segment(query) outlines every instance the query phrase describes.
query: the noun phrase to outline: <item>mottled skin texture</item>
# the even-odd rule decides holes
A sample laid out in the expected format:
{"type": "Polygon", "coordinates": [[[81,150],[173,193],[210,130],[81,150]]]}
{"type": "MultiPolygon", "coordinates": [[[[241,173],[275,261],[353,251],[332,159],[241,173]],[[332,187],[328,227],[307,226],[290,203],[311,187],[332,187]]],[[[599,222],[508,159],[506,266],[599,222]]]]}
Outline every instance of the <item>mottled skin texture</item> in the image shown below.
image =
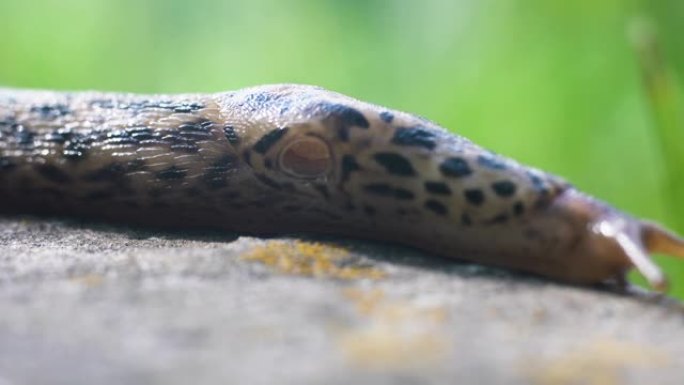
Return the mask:
{"type": "MultiPolygon", "coordinates": [[[[0,90],[0,206],[2,210],[86,216],[137,223],[183,226],[217,227],[244,233],[318,232],[399,242],[444,255],[522,270],[576,283],[591,283],[622,276],[635,262],[624,256],[624,248],[595,226],[608,217],[625,222],[621,234],[643,224],[579,193],[561,179],[494,154],[419,117],[370,104],[316,87],[296,85],[273,85],[207,95],[142,95],[99,93],[66,93],[0,90]]],[[[652,225],[653,243],[664,247],[664,235],[652,225]]],[[[663,277],[648,277],[655,286],[665,286],[663,277]]],[[[640,227],[637,241],[645,251],[647,247],[640,227]]],[[[676,240],[668,233],[669,246],[676,240]]]]}

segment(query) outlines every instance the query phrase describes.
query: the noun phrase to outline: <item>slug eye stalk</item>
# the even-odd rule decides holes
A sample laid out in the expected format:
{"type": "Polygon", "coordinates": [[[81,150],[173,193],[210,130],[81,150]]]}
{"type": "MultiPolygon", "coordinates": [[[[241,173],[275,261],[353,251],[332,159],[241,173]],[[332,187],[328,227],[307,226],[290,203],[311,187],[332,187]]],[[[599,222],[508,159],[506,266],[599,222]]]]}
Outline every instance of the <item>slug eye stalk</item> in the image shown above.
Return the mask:
{"type": "MultiPolygon", "coordinates": [[[[655,223],[648,221],[640,221],[642,250],[644,247],[647,253],[661,253],[680,258],[684,258],[684,238],[681,237],[655,223]]],[[[667,285],[666,277],[663,277],[664,283],[662,289],[657,286],[658,280],[652,280],[638,267],[640,273],[644,275],[653,287],[660,291],[667,291],[667,285]]]]}
{"type": "Polygon", "coordinates": [[[617,217],[598,220],[592,227],[593,232],[613,241],[618,247],[623,256],[648,282],[651,287],[660,292],[666,292],[669,286],[667,277],[651,258],[650,253],[661,253],[684,258],[684,239],[654,223],[646,221],[630,221],[617,217]]]}

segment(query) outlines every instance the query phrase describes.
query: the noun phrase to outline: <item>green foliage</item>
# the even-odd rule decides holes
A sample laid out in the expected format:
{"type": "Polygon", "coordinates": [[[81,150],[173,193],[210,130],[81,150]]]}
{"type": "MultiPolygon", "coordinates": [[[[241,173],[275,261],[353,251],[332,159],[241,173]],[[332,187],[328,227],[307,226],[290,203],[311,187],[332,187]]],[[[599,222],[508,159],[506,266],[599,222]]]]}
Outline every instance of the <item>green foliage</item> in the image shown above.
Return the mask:
{"type": "MultiPolygon", "coordinates": [[[[264,83],[293,82],[316,84],[363,99],[423,115],[491,149],[566,177],[579,187],[635,215],[657,219],[684,233],[682,189],[673,186],[684,177],[684,143],[671,138],[683,138],[681,90],[673,73],[684,73],[684,37],[681,33],[684,5],[680,0],[659,1],[579,0],[571,1],[523,0],[424,0],[323,0],[185,1],[3,0],[0,5],[0,84],[22,87],[170,92],[217,91],[264,83]],[[627,32],[636,18],[647,18],[659,32],[662,68],[667,68],[664,96],[644,86],[640,61],[627,32]]],[[[663,257],[662,263],[673,277],[676,294],[684,299],[684,263],[663,257]]]]}

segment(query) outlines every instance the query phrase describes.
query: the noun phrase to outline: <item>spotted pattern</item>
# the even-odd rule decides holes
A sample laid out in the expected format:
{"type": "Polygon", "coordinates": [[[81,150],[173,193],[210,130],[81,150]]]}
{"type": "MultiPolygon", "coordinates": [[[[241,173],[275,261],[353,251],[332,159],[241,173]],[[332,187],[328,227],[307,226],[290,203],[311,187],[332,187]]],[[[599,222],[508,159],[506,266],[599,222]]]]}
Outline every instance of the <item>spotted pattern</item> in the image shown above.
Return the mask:
{"type": "Polygon", "coordinates": [[[443,175],[449,177],[460,178],[468,176],[472,174],[472,170],[469,165],[467,161],[463,158],[459,157],[450,157],[445,160],[440,164],[439,168],[443,175]]]}
{"type": "Polygon", "coordinates": [[[515,194],[516,188],[515,184],[513,182],[505,180],[506,181],[499,181],[492,183],[492,188],[495,193],[499,196],[504,198],[513,196],[515,194]]]}
{"type": "Polygon", "coordinates": [[[573,235],[553,233],[556,217],[549,218],[560,199],[575,190],[561,179],[497,155],[422,118],[361,102],[317,87],[286,85],[274,85],[208,95],[143,96],[95,93],[43,93],[0,89],[0,208],[102,217],[134,222],[168,225],[219,227],[247,233],[316,232],[392,240],[451,256],[486,255],[493,261],[502,249],[507,258],[498,264],[523,266],[527,257],[545,258],[550,250],[570,250],[569,243],[588,227],[577,227],[573,235]],[[304,178],[284,171],[282,151],[302,138],[313,138],[320,144],[294,154],[288,162],[301,165],[329,165],[304,178]]]}
{"type": "Polygon", "coordinates": [[[481,189],[467,189],[463,192],[465,197],[468,202],[469,203],[473,205],[478,206],[482,205],[485,201],[485,196],[481,189]]]}
{"type": "Polygon", "coordinates": [[[267,134],[262,137],[254,144],[253,149],[254,151],[263,155],[274,145],[280,140],[284,137],[288,130],[286,126],[285,128],[278,128],[271,131],[267,134]]]}
{"type": "Polygon", "coordinates": [[[448,213],[448,210],[446,206],[438,201],[434,200],[429,200],[425,202],[425,207],[436,214],[444,216],[448,213]]]}
{"type": "Polygon", "coordinates": [[[326,103],[320,103],[312,108],[316,114],[322,115],[324,121],[332,125],[337,133],[338,138],[343,141],[348,141],[350,137],[350,132],[352,128],[369,129],[370,123],[362,113],[351,107],[342,104],[326,103]]]}
{"type": "Polygon", "coordinates": [[[389,197],[394,198],[400,200],[410,200],[415,198],[415,194],[409,190],[403,188],[390,186],[391,185],[380,183],[375,183],[364,186],[364,190],[368,193],[374,195],[382,197],[389,197]]]}
{"type": "Polygon", "coordinates": [[[437,146],[435,134],[420,126],[408,128],[402,127],[397,128],[393,137],[392,143],[402,146],[411,146],[422,147],[429,150],[433,150],[437,146]]]}
{"type": "MultiPolygon", "coordinates": [[[[402,212],[424,212],[454,219],[459,224],[491,223],[496,216],[491,214],[490,205],[503,205],[502,211],[519,218],[527,212],[525,206],[539,207],[553,198],[555,190],[540,173],[526,172],[530,184],[524,188],[504,176],[490,182],[488,188],[479,180],[478,169],[507,172],[506,161],[487,151],[470,151],[471,145],[463,139],[446,136],[426,120],[386,110],[370,113],[357,105],[333,98],[326,100],[256,90],[222,95],[225,107],[252,113],[271,108],[281,117],[309,115],[311,120],[304,124],[282,118],[256,136],[244,128],[243,120],[231,120],[230,115],[214,113],[212,107],[221,103],[205,97],[119,98],[106,95],[83,96],[80,104],[73,101],[79,97],[70,94],[63,100],[28,105],[25,117],[12,112],[14,107],[0,109],[0,131],[6,147],[12,145],[31,155],[46,150],[62,157],[34,167],[36,174],[51,184],[83,183],[111,187],[109,195],[102,188],[86,195],[92,200],[114,200],[124,191],[133,196],[146,186],[141,181],[148,180],[147,195],[159,198],[172,194],[176,186],[185,186],[185,195],[193,199],[217,191],[225,202],[225,190],[252,178],[256,183],[252,195],[261,196],[263,187],[279,191],[269,199],[295,199],[291,197],[280,198],[280,192],[288,191],[316,197],[347,212],[355,212],[357,207],[369,217],[395,202],[410,202],[416,208],[400,207],[402,212]],[[277,156],[285,138],[296,138],[302,130],[331,142],[337,165],[324,180],[307,185],[287,179],[279,168],[277,156]],[[84,128],[68,122],[83,114],[84,104],[88,115],[82,121],[95,122],[100,110],[127,115],[126,125],[84,128]],[[65,165],[84,160],[101,166],[85,169],[77,178],[65,165]],[[441,146],[452,146],[451,155],[439,155],[432,164],[424,162],[426,154],[439,150],[441,146]],[[390,129],[385,145],[373,138],[373,131],[381,126],[390,129]],[[485,199],[487,188],[505,204],[485,199]],[[385,199],[382,205],[369,205],[369,199],[385,199]],[[436,168],[436,175],[424,170],[431,164],[436,168]],[[377,178],[381,175],[397,179],[391,181],[377,178]],[[350,144],[338,148],[334,141],[350,144]],[[38,121],[43,126],[38,130],[32,128],[38,121]],[[316,132],[316,120],[324,131],[316,132]],[[532,191],[534,203],[526,196],[532,191]],[[355,187],[361,193],[354,196],[355,187]]],[[[0,159],[0,169],[7,173],[18,168],[22,158],[8,157],[3,153],[0,159]]],[[[253,207],[253,204],[235,203],[238,195],[230,195],[231,207],[253,207]]],[[[312,203],[303,201],[297,207],[308,207],[312,203]]]]}
{"type": "Polygon", "coordinates": [[[341,165],[341,181],[346,182],[349,178],[352,172],[361,170],[360,166],[352,155],[348,154],[342,156],[341,165]]]}
{"type": "Polygon", "coordinates": [[[424,183],[426,191],[432,194],[439,195],[451,195],[452,191],[448,184],[442,182],[438,182],[428,181],[424,183]]]}
{"type": "Polygon", "coordinates": [[[378,153],[373,156],[377,163],[384,167],[387,173],[391,175],[404,176],[413,176],[417,174],[411,163],[408,159],[401,155],[396,153],[378,153]]]}

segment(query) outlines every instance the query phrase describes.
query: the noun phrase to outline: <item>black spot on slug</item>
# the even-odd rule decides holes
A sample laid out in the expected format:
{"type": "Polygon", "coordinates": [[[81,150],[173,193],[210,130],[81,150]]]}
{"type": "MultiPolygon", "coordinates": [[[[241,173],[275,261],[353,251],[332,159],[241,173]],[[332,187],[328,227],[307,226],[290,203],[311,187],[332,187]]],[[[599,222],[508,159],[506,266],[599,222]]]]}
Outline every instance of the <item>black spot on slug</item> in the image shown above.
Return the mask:
{"type": "Polygon", "coordinates": [[[371,184],[364,186],[364,190],[369,193],[375,195],[382,196],[386,196],[388,197],[394,195],[394,189],[390,186],[386,184],[378,183],[374,183],[376,184],[371,184]]]}
{"type": "Polygon", "coordinates": [[[19,145],[26,146],[33,146],[33,142],[35,134],[27,129],[22,125],[17,125],[14,133],[16,140],[19,145]]]}
{"type": "Polygon", "coordinates": [[[454,177],[458,178],[463,177],[470,175],[472,171],[466,160],[462,158],[458,157],[451,157],[443,161],[440,165],[440,170],[443,175],[450,177],[454,177]]]}
{"type": "Polygon", "coordinates": [[[137,141],[143,141],[153,139],[155,138],[155,135],[148,129],[144,129],[136,131],[135,131],[130,134],[130,137],[137,141]]]}
{"type": "Polygon", "coordinates": [[[254,151],[263,155],[288,132],[288,128],[286,127],[273,130],[265,135],[254,144],[253,149],[254,151]]]}
{"type": "Polygon", "coordinates": [[[179,168],[175,166],[170,167],[157,173],[157,177],[162,180],[177,180],[184,179],[187,173],[186,171],[179,168]]]}
{"type": "Polygon", "coordinates": [[[509,181],[499,181],[492,183],[492,188],[497,195],[501,197],[510,197],[514,195],[516,191],[516,185],[509,181]]]}
{"type": "Polygon", "coordinates": [[[340,104],[324,103],[320,103],[313,108],[325,115],[324,119],[332,123],[338,135],[338,139],[345,141],[349,140],[349,133],[351,128],[354,127],[365,129],[369,128],[370,124],[363,114],[354,108],[340,104]]]}
{"type": "Polygon", "coordinates": [[[174,144],[169,146],[169,148],[173,151],[178,152],[182,152],[190,154],[192,153],[196,153],[199,151],[199,147],[195,144],[193,143],[189,143],[185,144],[174,144]]]}
{"type": "Polygon", "coordinates": [[[515,203],[513,207],[513,212],[515,216],[519,216],[523,214],[524,212],[524,204],[520,201],[519,201],[515,203]]]}
{"type": "Polygon", "coordinates": [[[186,139],[194,141],[208,140],[212,139],[212,135],[213,134],[209,133],[194,131],[180,131],[180,136],[186,139]]]}
{"type": "Polygon", "coordinates": [[[394,120],[394,116],[391,112],[387,111],[384,111],[379,114],[380,119],[386,123],[390,123],[394,120]]]}
{"type": "Polygon", "coordinates": [[[170,109],[177,113],[191,113],[203,108],[204,106],[201,104],[193,102],[191,103],[162,103],[157,104],[157,107],[166,109],[170,109]]]}
{"type": "Polygon", "coordinates": [[[435,134],[419,126],[418,127],[402,128],[397,129],[392,139],[392,143],[403,146],[412,146],[423,147],[430,150],[434,149],[436,147],[435,134]]]}
{"type": "Polygon", "coordinates": [[[32,106],[29,112],[39,114],[42,119],[54,119],[69,114],[70,112],[69,108],[63,104],[55,104],[51,105],[32,106]]]}
{"type": "Polygon", "coordinates": [[[548,189],[545,184],[543,180],[539,175],[529,172],[527,172],[533,187],[536,192],[541,195],[545,195],[549,193],[548,189]]]}
{"type": "Polygon", "coordinates": [[[225,136],[229,143],[234,145],[239,143],[240,139],[233,125],[225,125],[223,129],[225,136]]]}
{"type": "Polygon", "coordinates": [[[395,198],[402,200],[410,200],[414,198],[415,197],[414,193],[409,190],[408,190],[401,188],[397,188],[394,190],[394,194],[395,198]]]}
{"type": "Polygon", "coordinates": [[[244,162],[250,166],[251,166],[251,153],[249,149],[248,149],[244,151],[242,155],[244,162]]]}
{"type": "Polygon", "coordinates": [[[192,144],[189,138],[184,137],[182,136],[177,132],[170,132],[162,136],[161,139],[164,142],[171,145],[183,145],[192,144]]]}
{"type": "Polygon", "coordinates": [[[380,183],[373,183],[373,184],[364,185],[363,189],[368,193],[379,196],[388,197],[393,197],[400,200],[409,200],[414,198],[415,194],[411,191],[406,189],[400,188],[394,188],[388,184],[380,183]]]}
{"type": "Polygon", "coordinates": [[[148,127],[142,126],[134,126],[136,127],[132,127],[126,128],[125,133],[133,137],[137,135],[144,137],[145,136],[150,135],[148,136],[153,136],[154,134],[154,130],[148,127]]]}
{"type": "Polygon", "coordinates": [[[488,155],[478,155],[477,162],[480,166],[494,170],[503,170],[507,168],[505,162],[500,158],[492,154],[488,155]]]}
{"type": "Polygon", "coordinates": [[[384,167],[388,173],[395,175],[404,176],[410,176],[417,175],[409,160],[403,156],[398,154],[392,153],[378,153],[374,155],[374,160],[384,167]]]}
{"type": "Polygon", "coordinates": [[[346,182],[352,172],[360,170],[361,168],[352,155],[346,155],[342,156],[341,165],[341,181],[346,182]]]}
{"type": "Polygon", "coordinates": [[[44,141],[52,143],[61,144],[65,143],[70,138],[71,134],[72,133],[66,132],[54,131],[54,132],[46,134],[43,139],[44,141]]]}
{"type": "Polygon", "coordinates": [[[427,192],[438,195],[449,195],[451,194],[451,190],[447,184],[442,182],[433,182],[427,181],[424,185],[427,192]]]}
{"type": "Polygon", "coordinates": [[[227,178],[230,172],[236,168],[237,162],[237,158],[232,155],[225,155],[214,162],[211,166],[206,168],[203,178],[204,182],[208,185],[210,189],[218,189],[227,186],[228,183],[227,178]]]}
{"type": "Polygon", "coordinates": [[[128,145],[137,144],[138,142],[137,140],[131,137],[112,137],[104,140],[104,143],[110,145],[128,145]]]}
{"type": "Polygon", "coordinates": [[[425,208],[426,208],[439,215],[445,215],[449,212],[448,211],[447,207],[443,204],[435,200],[429,200],[425,202],[425,208]]]}
{"type": "Polygon", "coordinates": [[[259,109],[268,109],[272,107],[275,103],[279,102],[282,104],[286,104],[286,100],[283,101],[282,95],[271,93],[273,92],[265,92],[257,91],[246,96],[243,103],[241,105],[248,108],[252,111],[255,111],[259,109]]]}
{"type": "Polygon", "coordinates": [[[16,118],[12,116],[6,116],[8,117],[0,118],[0,130],[1,128],[3,132],[5,127],[13,127],[16,123],[16,118]]]}
{"type": "Polygon", "coordinates": [[[207,119],[202,119],[190,122],[186,122],[182,124],[178,127],[179,131],[188,133],[192,132],[199,133],[197,132],[206,133],[210,133],[215,123],[207,119]]]}
{"type": "Polygon", "coordinates": [[[211,131],[215,123],[206,119],[202,119],[197,121],[184,123],[178,126],[178,135],[185,139],[193,141],[208,140],[212,139],[212,133],[211,131]]]}
{"type": "Polygon", "coordinates": [[[482,205],[484,203],[485,197],[483,192],[479,189],[468,189],[464,191],[464,195],[467,201],[472,204],[478,206],[482,205]]]}
{"type": "Polygon", "coordinates": [[[69,175],[59,168],[53,165],[46,164],[44,165],[40,165],[36,167],[37,172],[46,179],[52,182],[59,183],[66,183],[71,181],[72,179],[69,175]]]}
{"type": "Polygon", "coordinates": [[[153,137],[153,138],[142,140],[139,142],[140,146],[155,146],[167,144],[158,137],[153,137]]]}

